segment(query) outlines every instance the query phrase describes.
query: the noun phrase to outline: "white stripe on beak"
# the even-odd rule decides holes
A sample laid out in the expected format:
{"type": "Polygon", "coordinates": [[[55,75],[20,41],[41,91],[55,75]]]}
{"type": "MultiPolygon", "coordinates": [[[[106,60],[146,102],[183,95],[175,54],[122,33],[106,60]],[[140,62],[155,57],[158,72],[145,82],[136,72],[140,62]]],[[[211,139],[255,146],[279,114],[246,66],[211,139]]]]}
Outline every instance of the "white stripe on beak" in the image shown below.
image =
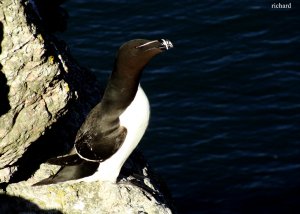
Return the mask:
{"type": "Polygon", "coordinates": [[[155,41],[151,41],[136,47],[136,48],[140,48],[153,43],[156,42],[158,42],[158,40],[153,40],[155,41]]]}

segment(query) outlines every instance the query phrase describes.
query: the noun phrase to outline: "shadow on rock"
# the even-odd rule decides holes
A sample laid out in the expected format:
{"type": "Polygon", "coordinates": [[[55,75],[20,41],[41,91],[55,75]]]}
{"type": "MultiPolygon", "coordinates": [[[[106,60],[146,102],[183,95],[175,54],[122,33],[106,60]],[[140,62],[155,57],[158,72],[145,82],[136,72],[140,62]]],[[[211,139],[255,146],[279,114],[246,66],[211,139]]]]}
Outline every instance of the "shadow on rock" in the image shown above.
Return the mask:
{"type": "MultiPolygon", "coordinates": [[[[0,63],[0,116],[8,112],[10,108],[8,97],[9,88],[6,83],[7,83],[7,80],[5,76],[2,72],[2,66],[0,63]]],[[[1,47],[1,43],[3,39],[3,25],[0,21],[0,55],[2,51],[1,47]]]]}
{"type": "Polygon", "coordinates": [[[141,151],[140,152],[137,148],[130,156],[127,160],[122,168],[120,175],[117,182],[121,182],[124,180],[131,184],[140,188],[145,192],[147,192],[153,196],[159,203],[163,204],[167,204],[173,213],[177,213],[176,207],[175,207],[172,195],[168,187],[163,178],[158,175],[150,166],[147,162],[141,151]],[[153,188],[148,187],[145,182],[145,178],[150,179],[150,183],[152,184],[153,188]],[[144,172],[145,168],[147,172],[145,176],[144,172]]]}
{"type": "Polygon", "coordinates": [[[62,212],[53,209],[49,210],[45,210],[41,209],[35,204],[29,201],[19,197],[11,196],[3,194],[0,194],[0,213],[30,213],[35,214],[33,213],[46,214],[62,214],[62,212]]]}
{"type": "MultiPolygon", "coordinates": [[[[52,33],[55,32],[62,32],[66,30],[67,28],[67,21],[69,17],[67,12],[63,7],[59,6],[67,0],[36,0],[30,9],[34,9],[42,24],[46,30],[52,33]]],[[[32,17],[28,17],[26,18],[30,18],[32,17]]],[[[33,4],[33,2],[30,3],[33,4]]]]}

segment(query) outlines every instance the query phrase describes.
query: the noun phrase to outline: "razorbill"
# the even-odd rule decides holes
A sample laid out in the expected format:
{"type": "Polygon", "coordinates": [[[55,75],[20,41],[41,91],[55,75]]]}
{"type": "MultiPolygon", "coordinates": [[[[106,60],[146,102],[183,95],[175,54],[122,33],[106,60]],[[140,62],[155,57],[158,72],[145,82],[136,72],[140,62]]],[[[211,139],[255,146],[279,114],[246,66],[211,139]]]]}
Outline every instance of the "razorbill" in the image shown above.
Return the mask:
{"type": "Polygon", "coordinates": [[[80,181],[94,181],[98,180],[105,181],[109,181],[115,183],[122,167],[126,160],[136,147],[144,134],[148,124],[150,112],[148,99],[140,85],[140,78],[144,68],[152,58],[160,53],[173,47],[173,44],[168,40],[164,39],[156,40],[134,39],[123,44],[118,50],[113,70],[101,101],[91,111],[77,133],[73,149],[68,155],[52,158],[46,162],[61,166],[60,170],[54,175],[41,181],[33,185],[43,185],[69,181],[73,180],[80,181]]]}

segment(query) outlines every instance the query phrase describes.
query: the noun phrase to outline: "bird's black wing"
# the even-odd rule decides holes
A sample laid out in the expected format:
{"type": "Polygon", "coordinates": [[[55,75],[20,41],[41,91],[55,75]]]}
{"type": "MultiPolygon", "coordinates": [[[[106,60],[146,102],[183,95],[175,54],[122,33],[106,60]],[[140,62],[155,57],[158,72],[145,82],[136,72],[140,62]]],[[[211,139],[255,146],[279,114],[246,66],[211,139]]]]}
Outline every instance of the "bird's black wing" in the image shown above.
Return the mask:
{"type": "Polygon", "coordinates": [[[104,161],[113,155],[121,146],[125,140],[127,133],[127,129],[124,127],[120,126],[118,129],[108,134],[106,133],[94,132],[96,133],[86,133],[78,138],[78,140],[76,141],[74,146],[78,155],[82,158],[88,161],[97,162],[102,162],[104,161]]]}
{"type": "Polygon", "coordinates": [[[76,154],[70,154],[66,155],[57,157],[50,158],[45,162],[53,165],[60,165],[62,166],[71,165],[69,166],[74,165],[78,165],[80,162],[81,158],[76,154]]]}

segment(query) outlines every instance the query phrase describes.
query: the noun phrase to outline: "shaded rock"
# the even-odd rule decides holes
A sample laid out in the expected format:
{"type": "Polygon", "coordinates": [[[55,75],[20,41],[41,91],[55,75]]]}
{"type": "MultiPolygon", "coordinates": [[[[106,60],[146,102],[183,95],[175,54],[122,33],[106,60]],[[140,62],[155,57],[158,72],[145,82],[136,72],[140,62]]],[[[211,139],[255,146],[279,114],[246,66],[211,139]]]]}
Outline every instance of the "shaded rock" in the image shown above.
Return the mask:
{"type": "Polygon", "coordinates": [[[37,205],[29,201],[19,197],[5,195],[0,193],[0,202],[1,200],[0,207],[0,213],[24,213],[28,213],[35,214],[33,213],[46,214],[62,214],[62,212],[53,209],[49,210],[44,210],[42,209],[37,205]],[[33,211],[34,209],[34,213],[33,211]]]}

